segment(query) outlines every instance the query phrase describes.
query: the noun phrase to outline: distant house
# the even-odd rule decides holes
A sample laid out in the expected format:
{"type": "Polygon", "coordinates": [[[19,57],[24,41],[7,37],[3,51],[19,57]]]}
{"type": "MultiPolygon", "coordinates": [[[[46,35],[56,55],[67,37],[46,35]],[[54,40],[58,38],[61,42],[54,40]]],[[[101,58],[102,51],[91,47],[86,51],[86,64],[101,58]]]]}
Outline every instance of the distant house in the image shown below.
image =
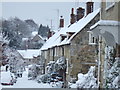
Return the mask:
{"type": "Polygon", "coordinates": [[[45,41],[40,35],[39,36],[37,31],[33,31],[35,32],[32,32],[32,36],[28,38],[24,38],[22,39],[23,43],[22,47],[23,45],[23,49],[40,49],[41,47],[45,42],[45,41]]]}
{"type": "Polygon", "coordinates": [[[43,57],[45,58],[46,64],[46,66],[49,61],[54,61],[61,57],[65,57],[66,59],[66,64],[67,66],[65,72],[63,72],[67,75],[65,75],[67,82],[71,82],[74,80],[72,79],[77,79],[77,74],[81,72],[82,73],[86,73],[91,65],[96,65],[96,63],[95,61],[97,56],[96,55],[96,48],[98,47],[91,45],[89,45],[89,35],[88,31],[89,31],[91,26],[97,22],[99,21],[100,17],[100,9],[94,10],[93,11],[94,2],[87,2],[86,5],[87,5],[86,16],[85,15],[85,10],[81,7],[80,6],[77,10],[77,15],[74,14],[74,9],[72,9],[71,18],[71,25],[70,25],[67,27],[61,27],[61,29],[57,32],[51,37],[50,37],[42,47],[41,49],[43,57]],[[74,21],[75,19],[73,18],[77,18],[76,21],[74,21]],[[89,10],[88,8],[89,6],[89,10]]]}
{"type": "Polygon", "coordinates": [[[26,64],[35,64],[36,63],[37,64],[38,63],[40,59],[41,51],[40,49],[29,49],[25,50],[17,50],[22,57],[24,61],[25,59],[26,64]]]}
{"type": "Polygon", "coordinates": [[[28,48],[38,49],[42,47],[41,46],[45,43],[45,41],[40,35],[36,34],[34,37],[33,36],[29,42],[28,40],[28,46],[29,44],[28,48]]]}

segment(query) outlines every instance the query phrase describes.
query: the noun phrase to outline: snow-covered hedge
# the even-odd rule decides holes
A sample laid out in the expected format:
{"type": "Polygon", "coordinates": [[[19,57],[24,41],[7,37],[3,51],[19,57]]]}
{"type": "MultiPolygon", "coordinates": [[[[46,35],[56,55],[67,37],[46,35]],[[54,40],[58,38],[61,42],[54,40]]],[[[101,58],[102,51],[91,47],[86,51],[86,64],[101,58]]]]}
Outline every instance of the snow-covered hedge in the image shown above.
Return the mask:
{"type": "Polygon", "coordinates": [[[46,74],[42,75],[37,76],[37,78],[36,79],[38,83],[42,83],[40,82],[45,83],[50,82],[50,75],[49,74],[46,74]]]}
{"type": "Polygon", "coordinates": [[[55,61],[51,61],[48,63],[46,69],[47,67],[47,72],[50,73],[56,72],[61,69],[65,69],[66,67],[65,58],[64,57],[60,57],[59,59],[55,61]]]}
{"type": "Polygon", "coordinates": [[[37,78],[37,77],[40,73],[41,72],[40,69],[40,65],[34,64],[30,65],[28,67],[28,77],[29,79],[33,79],[37,78]]]}
{"type": "Polygon", "coordinates": [[[87,74],[85,74],[79,73],[78,76],[78,81],[76,81],[76,83],[69,86],[72,88],[98,88],[97,81],[97,80],[94,76],[95,70],[95,66],[91,66],[87,74]]]}
{"type": "Polygon", "coordinates": [[[120,58],[116,58],[116,60],[113,64],[113,65],[109,71],[108,69],[108,73],[106,83],[106,88],[120,88],[120,58]]]}

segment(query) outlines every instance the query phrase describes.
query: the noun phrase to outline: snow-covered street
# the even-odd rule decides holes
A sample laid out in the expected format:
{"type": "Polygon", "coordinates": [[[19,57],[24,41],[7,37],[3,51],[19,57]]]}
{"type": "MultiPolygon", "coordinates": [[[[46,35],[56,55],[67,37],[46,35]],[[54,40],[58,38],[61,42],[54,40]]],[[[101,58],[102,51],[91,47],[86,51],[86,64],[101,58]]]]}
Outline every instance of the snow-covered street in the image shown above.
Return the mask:
{"type": "Polygon", "coordinates": [[[28,76],[27,78],[28,74],[27,70],[28,72],[28,70],[26,68],[26,71],[23,72],[23,77],[22,78],[18,78],[16,83],[12,86],[2,86],[2,88],[51,88],[53,87],[48,84],[38,83],[36,81],[32,80],[28,80],[28,76]]]}

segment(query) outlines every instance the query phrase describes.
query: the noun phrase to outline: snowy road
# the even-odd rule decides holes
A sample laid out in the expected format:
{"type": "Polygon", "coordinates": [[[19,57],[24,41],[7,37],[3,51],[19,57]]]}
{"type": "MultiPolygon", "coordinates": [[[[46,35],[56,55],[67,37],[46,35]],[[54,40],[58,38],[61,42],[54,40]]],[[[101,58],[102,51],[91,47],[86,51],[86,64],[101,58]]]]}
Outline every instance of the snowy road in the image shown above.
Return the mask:
{"type": "Polygon", "coordinates": [[[2,88],[54,88],[48,84],[38,83],[37,82],[32,80],[28,80],[28,76],[27,78],[28,75],[27,70],[23,72],[23,77],[22,78],[18,78],[17,80],[17,84],[16,82],[13,86],[2,86],[2,88]]]}

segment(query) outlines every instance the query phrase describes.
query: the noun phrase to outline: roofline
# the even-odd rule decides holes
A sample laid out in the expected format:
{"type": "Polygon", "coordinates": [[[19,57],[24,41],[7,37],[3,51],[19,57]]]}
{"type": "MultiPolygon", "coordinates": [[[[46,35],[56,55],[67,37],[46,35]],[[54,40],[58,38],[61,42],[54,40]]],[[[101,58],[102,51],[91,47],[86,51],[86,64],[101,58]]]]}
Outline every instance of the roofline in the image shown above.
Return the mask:
{"type": "MultiPolygon", "coordinates": [[[[69,38],[70,42],[72,40],[73,40],[74,37],[80,32],[84,30],[82,29],[84,28],[92,21],[95,17],[92,19],[92,20],[87,23],[88,24],[84,26],[81,30],[80,30],[74,34],[73,35],[76,35],[74,36],[73,37],[72,39],[71,37],[71,40],[69,38]]],[[[99,12],[95,15],[96,16],[101,13],[99,12]]]]}

